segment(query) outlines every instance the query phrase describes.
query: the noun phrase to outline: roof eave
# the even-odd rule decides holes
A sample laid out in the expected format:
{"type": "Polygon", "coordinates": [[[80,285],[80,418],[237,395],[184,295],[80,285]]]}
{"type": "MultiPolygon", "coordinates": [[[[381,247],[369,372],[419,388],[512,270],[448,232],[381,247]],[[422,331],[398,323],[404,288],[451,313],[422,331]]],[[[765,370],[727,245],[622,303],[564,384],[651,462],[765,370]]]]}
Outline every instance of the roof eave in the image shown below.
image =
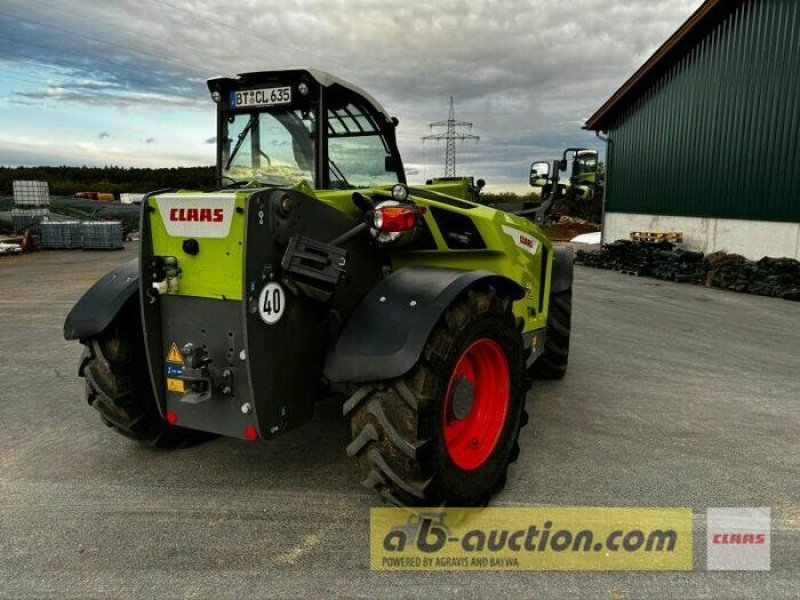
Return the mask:
{"type": "Polygon", "coordinates": [[[651,84],[682,57],[692,47],[715,26],[746,0],[706,0],[672,36],[661,46],[654,53],[585,123],[584,129],[594,131],[607,131],[616,117],[651,84]]]}

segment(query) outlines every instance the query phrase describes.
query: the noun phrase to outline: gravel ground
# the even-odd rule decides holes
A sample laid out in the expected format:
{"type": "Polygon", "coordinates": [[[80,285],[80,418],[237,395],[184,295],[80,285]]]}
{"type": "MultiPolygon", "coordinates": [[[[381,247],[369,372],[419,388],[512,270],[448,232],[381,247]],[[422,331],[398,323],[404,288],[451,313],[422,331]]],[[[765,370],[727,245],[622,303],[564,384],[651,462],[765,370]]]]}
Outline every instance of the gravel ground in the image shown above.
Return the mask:
{"type": "Polygon", "coordinates": [[[688,506],[696,510],[694,573],[379,573],[368,570],[368,513],[379,501],[360,487],[344,449],[350,435],[335,402],[322,403],[313,422],[271,442],[256,444],[224,439],[172,454],[144,449],[110,432],[86,404],[76,370],[80,347],[61,338],[61,325],[74,300],[99,276],[136,252],[134,245],[122,252],[47,252],[0,260],[0,403],[0,589],[1,598],[222,597],[379,597],[740,598],[800,598],[800,448],[798,398],[800,305],[577,267],[571,369],[563,382],[537,383],[527,398],[532,421],[521,435],[522,453],[495,505],[688,506]],[[705,572],[704,509],[715,506],[768,506],[772,508],[772,570],[766,573],[705,572]]]}

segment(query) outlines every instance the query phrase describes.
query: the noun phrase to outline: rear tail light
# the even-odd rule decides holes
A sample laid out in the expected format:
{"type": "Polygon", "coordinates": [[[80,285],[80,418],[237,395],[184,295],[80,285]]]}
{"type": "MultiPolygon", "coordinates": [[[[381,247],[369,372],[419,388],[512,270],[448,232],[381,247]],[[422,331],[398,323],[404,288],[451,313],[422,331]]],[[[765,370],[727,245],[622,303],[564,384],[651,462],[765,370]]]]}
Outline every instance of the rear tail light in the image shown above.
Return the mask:
{"type": "Polygon", "coordinates": [[[416,211],[414,207],[392,206],[384,206],[376,209],[374,213],[374,225],[375,229],[386,232],[400,232],[412,230],[416,224],[416,211]]]}

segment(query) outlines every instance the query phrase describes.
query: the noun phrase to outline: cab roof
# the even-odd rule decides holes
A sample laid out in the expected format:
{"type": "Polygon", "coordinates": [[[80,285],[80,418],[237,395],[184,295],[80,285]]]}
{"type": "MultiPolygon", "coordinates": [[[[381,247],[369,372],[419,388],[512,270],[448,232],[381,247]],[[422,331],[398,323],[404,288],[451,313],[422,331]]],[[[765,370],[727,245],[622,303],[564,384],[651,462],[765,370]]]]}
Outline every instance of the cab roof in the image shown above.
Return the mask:
{"type": "Polygon", "coordinates": [[[324,88],[340,87],[359,95],[385,117],[387,121],[391,122],[391,116],[375,98],[359,87],[330,73],[321,70],[310,68],[304,69],[291,69],[271,71],[265,71],[242,73],[232,77],[216,77],[208,80],[207,85],[210,93],[220,88],[231,88],[241,85],[248,85],[255,84],[261,81],[279,78],[283,76],[290,78],[296,78],[306,75],[324,88]]]}

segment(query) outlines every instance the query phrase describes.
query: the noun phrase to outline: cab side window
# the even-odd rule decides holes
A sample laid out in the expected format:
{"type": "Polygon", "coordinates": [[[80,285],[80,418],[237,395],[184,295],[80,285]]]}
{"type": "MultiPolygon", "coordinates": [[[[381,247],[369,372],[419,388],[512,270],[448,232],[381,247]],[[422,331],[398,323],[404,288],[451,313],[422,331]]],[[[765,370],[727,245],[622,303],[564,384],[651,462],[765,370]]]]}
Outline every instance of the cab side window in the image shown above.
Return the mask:
{"type": "Polygon", "coordinates": [[[387,145],[378,128],[368,113],[352,103],[345,103],[340,106],[331,106],[328,111],[328,152],[330,185],[331,189],[358,189],[389,185],[399,182],[396,171],[387,170],[387,159],[390,155],[387,145]]]}

